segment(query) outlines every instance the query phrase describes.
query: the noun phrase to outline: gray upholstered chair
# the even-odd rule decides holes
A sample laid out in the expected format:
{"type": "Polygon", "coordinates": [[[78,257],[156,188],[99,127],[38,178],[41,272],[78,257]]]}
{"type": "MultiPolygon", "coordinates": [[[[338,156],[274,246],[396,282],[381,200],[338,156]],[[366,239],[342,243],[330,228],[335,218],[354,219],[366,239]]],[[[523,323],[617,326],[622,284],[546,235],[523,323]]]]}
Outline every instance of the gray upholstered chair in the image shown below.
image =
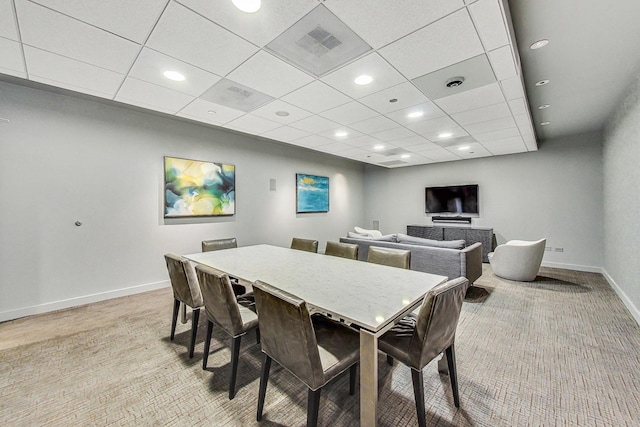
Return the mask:
{"type": "Polygon", "coordinates": [[[174,302],[171,331],[170,340],[174,339],[177,320],[181,302],[192,308],[192,324],[191,337],[189,349],[189,357],[193,358],[200,309],[203,305],[203,300],[199,285],[193,268],[187,259],[173,254],[165,254],[165,259],[174,295],[174,302]]]}
{"type": "Polygon", "coordinates": [[[257,413],[257,420],[261,421],[271,363],[273,359],[308,386],[307,426],[313,426],[317,424],[320,395],[322,387],[346,370],[350,369],[350,395],[355,393],[356,368],[359,357],[359,334],[338,323],[319,316],[310,316],[307,306],[304,300],[268,284],[258,281],[253,284],[262,339],[261,345],[264,357],[259,393],[257,413]]]}
{"type": "Polygon", "coordinates": [[[358,244],[353,244],[336,242],[328,241],[326,244],[325,255],[329,255],[339,257],[355,260],[359,259],[358,258],[358,244]]]}
{"type": "MultiPolygon", "coordinates": [[[[229,384],[229,399],[233,399],[235,395],[235,388],[241,339],[247,332],[258,327],[258,319],[255,310],[255,303],[251,300],[237,300],[233,292],[228,275],[218,270],[202,265],[196,265],[196,272],[201,287],[207,321],[207,332],[205,342],[203,362],[203,369],[206,369],[212,332],[214,323],[232,338],[231,362],[232,366],[229,384]]],[[[255,331],[259,340],[259,332],[255,331]]]]}
{"type": "Polygon", "coordinates": [[[214,251],[223,249],[236,248],[238,247],[236,238],[226,238],[222,239],[207,240],[201,242],[202,246],[202,252],[214,251]]]}
{"type": "MultiPolygon", "coordinates": [[[[213,251],[236,248],[238,247],[236,238],[225,238],[221,239],[207,240],[201,242],[202,248],[202,252],[206,252],[213,251]]],[[[233,289],[236,296],[242,295],[246,293],[246,286],[240,285],[237,278],[230,276],[230,281],[231,279],[233,289]]]]}
{"type": "Polygon", "coordinates": [[[412,378],[419,427],[426,427],[425,413],[424,392],[422,369],[432,360],[441,353],[445,351],[455,406],[460,407],[458,389],[454,345],[456,329],[462,305],[469,283],[466,278],[461,277],[436,286],[426,294],[417,316],[411,314],[403,319],[379,339],[379,349],[387,354],[390,364],[394,358],[398,360],[411,368],[412,378]]]}
{"type": "Polygon", "coordinates": [[[293,238],[291,244],[291,249],[293,249],[317,253],[318,249],[318,241],[316,240],[305,239],[297,238],[293,238]]]}
{"type": "Polygon", "coordinates": [[[372,246],[368,250],[367,260],[368,262],[401,268],[408,269],[410,268],[410,262],[411,252],[408,250],[404,250],[372,246]]]}
{"type": "Polygon", "coordinates": [[[544,253],[546,244],[546,238],[534,241],[511,240],[504,244],[497,246],[494,251],[488,254],[488,258],[495,275],[509,280],[520,281],[534,281],[539,270],[544,253]]]}

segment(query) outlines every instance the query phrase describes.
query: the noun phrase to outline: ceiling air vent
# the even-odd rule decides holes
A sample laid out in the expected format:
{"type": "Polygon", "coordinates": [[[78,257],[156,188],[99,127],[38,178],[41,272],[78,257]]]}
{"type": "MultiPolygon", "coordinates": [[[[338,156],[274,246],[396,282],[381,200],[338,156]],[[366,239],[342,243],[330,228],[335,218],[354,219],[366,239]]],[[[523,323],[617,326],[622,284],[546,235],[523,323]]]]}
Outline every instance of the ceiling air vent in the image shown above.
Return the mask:
{"type": "Polygon", "coordinates": [[[341,44],[343,43],[323,28],[318,25],[315,29],[304,35],[296,44],[317,57],[324,55],[341,44]]]}
{"type": "Polygon", "coordinates": [[[206,101],[212,102],[216,104],[246,112],[249,112],[273,100],[274,98],[261,92],[228,79],[222,79],[203,94],[200,98],[206,101]]]}
{"type": "Polygon", "coordinates": [[[377,164],[384,166],[395,166],[404,165],[408,163],[400,160],[391,160],[393,161],[380,162],[377,164]]]}

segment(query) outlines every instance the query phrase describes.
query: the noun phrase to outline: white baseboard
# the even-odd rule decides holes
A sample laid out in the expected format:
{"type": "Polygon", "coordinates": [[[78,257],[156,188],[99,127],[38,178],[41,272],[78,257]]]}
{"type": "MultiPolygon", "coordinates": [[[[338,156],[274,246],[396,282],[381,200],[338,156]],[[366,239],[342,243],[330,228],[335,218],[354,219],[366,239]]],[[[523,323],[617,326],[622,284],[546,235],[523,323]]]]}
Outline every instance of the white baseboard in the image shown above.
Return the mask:
{"type": "Polygon", "coordinates": [[[580,265],[559,263],[552,262],[548,262],[542,261],[541,266],[545,267],[563,269],[579,271],[587,272],[602,273],[603,271],[602,267],[580,265]]]}
{"type": "Polygon", "coordinates": [[[0,313],[0,322],[12,320],[31,315],[44,313],[87,304],[115,298],[163,288],[170,286],[170,282],[168,280],[109,291],[88,295],[47,303],[6,311],[0,313]]]}
{"type": "Polygon", "coordinates": [[[613,289],[634,318],[638,325],[640,325],[640,311],[621,288],[615,281],[608,273],[607,271],[603,269],[602,274],[613,289]]]}

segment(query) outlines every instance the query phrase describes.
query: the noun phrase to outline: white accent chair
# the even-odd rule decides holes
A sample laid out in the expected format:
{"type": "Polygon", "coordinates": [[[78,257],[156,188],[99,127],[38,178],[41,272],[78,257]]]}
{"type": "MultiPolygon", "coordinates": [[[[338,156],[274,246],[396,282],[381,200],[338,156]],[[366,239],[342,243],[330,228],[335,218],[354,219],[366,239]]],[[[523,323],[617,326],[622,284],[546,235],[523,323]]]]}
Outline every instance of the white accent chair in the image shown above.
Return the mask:
{"type": "Polygon", "coordinates": [[[509,280],[520,281],[533,281],[538,273],[545,250],[546,238],[534,241],[511,240],[504,244],[497,246],[494,251],[488,254],[488,258],[495,275],[509,280]]]}
{"type": "Polygon", "coordinates": [[[382,233],[378,230],[368,229],[364,229],[360,227],[356,226],[355,225],[354,229],[356,233],[360,234],[367,235],[373,238],[382,236],[382,233]]]}

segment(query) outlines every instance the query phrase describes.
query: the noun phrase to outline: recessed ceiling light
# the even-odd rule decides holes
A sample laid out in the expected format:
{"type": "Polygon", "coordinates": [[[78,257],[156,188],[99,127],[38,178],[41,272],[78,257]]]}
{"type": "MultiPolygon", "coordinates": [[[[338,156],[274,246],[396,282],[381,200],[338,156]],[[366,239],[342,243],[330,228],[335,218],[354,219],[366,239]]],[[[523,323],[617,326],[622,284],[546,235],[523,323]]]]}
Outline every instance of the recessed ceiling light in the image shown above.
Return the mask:
{"type": "Polygon", "coordinates": [[[464,151],[469,150],[470,148],[470,146],[461,146],[457,148],[459,149],[457,150],[464,151]]]}
{"type": "Polygon", "coordinates": [[[373,146],[374,151],[375,150],[382,150],[386,147],[384,145],[380,144],[373,146]]]}
{"type": "Polygon", "coordinates": [[[259,10],[261,6],[261,0],[232,0],[233,4],[240,10],[247,13],[253,13],[259,10]]]}
{"type": "Polygon", "coordinates": [[[185,80],[185,76],[179,72],[171,70],[167,70],[162,74],[167,78],[171,80],[178,81],[183,81],[185,80]]]}
{"type": "Polygon", "coordinates": [[[402,153],[401,158],[407,159],[405,158],[410,158],[410,154],[403,154],[402,153]]]}
{"type": "Polygon", "coordinates": [[[544,109],[549,108],[550,106],[550,104],[543,104],[537,107],[537,108],[541,110],[544,109]]]}
{"type": "Polygon", "coordinates": [[[420,117],[424,115],[424,112],[420,111],[415,111],[408,114],[407,117],[411,118],[415,118],[420,117]]]}
{"type": "Polygon", "coordinates": [[[356,84],[361,85],[366,85],[372,82],[373,80],[373,78],[371,76],[362,74],[364,75],[362,75],[358,76],[354,81],[356,84]]]}
{"type": "Polygon", "coordinates": [[[344,137],[348,135],[349,134],[345,131],[338,131],[333,134],[337,137],[344,137]]]}
{"type": "Polygon", "coordinates": [[[543,86],[549,83],[551,81],[546,79],[544,80],[542,80],[535,83],[535,86],[543,86]]]}
{"type": "Polygon", "coordinates": [[[285,111],[278,111],[275,113],[277,116],[284,117],[289,116],[289,112],[285,111]]]}
{"type": "Polygon", "coordinates": [[[454,135],[450,132],[443,132],[438,135],[439,138],[448,138],[454,135]]]}
{"type": "Polygon", "coordinates": [[[398,101],[396,98],[393,98],[389,100],[390,103],[394,103],[398,101]]]}
{"type": "Polygon", "coordinates": [[[542,40],[537,41],[530,45],[530,49],[534,50],[539,49],[547,45],[550,42],[546,39],[542,39],[542,40]]]}
{"type": "Polygon", "coordinates": [[[550,124],[552,122],[546,121],[545,122],[541,122],[540,125],[542,126],[546,126],[550,124]]]}
{"type": "Polygon", "coordinates": [[[212,114],[212,115],[216,114],[216,111],[212,110],[208,110],[207,112],[208,114],[212,114]]]}

